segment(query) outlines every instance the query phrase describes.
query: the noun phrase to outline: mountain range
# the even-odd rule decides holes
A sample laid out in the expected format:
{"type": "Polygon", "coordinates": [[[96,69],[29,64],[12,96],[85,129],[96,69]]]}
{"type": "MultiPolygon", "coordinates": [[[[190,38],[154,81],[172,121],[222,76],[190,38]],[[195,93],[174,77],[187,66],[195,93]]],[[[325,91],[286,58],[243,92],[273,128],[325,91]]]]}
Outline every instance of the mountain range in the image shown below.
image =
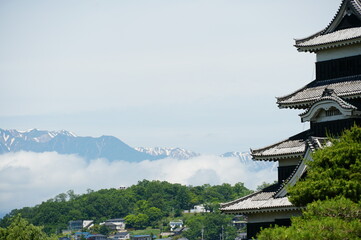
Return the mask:
{"type": "Polygon", "coordinates": [[[76,154],[89,160],[100,158],[105,158],[111,161],[116,160],[124,160],[134,162],[145,160],[154,160],[159,158],[136,150],[115,137],[111,136],[102,136],[97,138],[91,137],[80,137],[68,131],[48,131],[33,129],[27,131],[7,130],[0,129],[0,154],[11,152],[27,151],[40,153],[43,152],[56,152],[60,154],[76,154]]]}
{"type": "MultiPolygon", "coordinates": [[[[113,136],[89,137],[80,137],[71,132],[65,130],[57,131],[50,131],[34,129],[26,131],[8,130],[0,129],[0,154],[23,151],[35,152],[39,153],[46,152],[56,152],[60,154],[76,154],[88,160],[104,158],[110,161],[121,160],[132,162],[139,162],[145,160],[154,160],[168,158],[166,157],[182,160],[193,158],[201,155],[201,154],[180,148],[165,148],[157,147],[153,148],[145,147],[139,147],[133,148],[123,142],[119,139],[113,136]]],[[[219,156],[226,158],[234,157],[256,169],[269,167],[269,163],[252,161],[250,154],[246,152],[228,152],[219,156]]]]}

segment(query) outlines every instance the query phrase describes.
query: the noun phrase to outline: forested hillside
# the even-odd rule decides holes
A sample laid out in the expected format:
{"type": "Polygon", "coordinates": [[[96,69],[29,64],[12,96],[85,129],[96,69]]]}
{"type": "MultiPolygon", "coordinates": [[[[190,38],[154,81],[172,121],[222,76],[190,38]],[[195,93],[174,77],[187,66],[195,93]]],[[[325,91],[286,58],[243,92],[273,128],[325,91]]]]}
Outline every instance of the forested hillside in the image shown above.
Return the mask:
{"type": "Polygon", "coordinates": [[[205,185],[201,186],[186,186],[178,184],[172,184],[167,182],[143,180],[132,186],[126,189],[105,189],[97,191],[88,190],[87,194],[77,195],[71,189],[66,193],[59,194],[53,198],[34,207],[28,207],[13,210],[0,221],[0,226],[5,227],[8,225],[10,217],[20,214],[31,223],[38,226],[45,226],[44,230],[48,233],[53,233],[67,228],[67,225],[70,220],[86,219],[93,220],[98,223],[111,218],[125,218],[132,227],[137,228],[141,228],[149,226],[159,226],[162,222],[162,218],[179,216],[183,210],[187,210],[198,204],[205,204],[206,208],[211,211],[215,210],[220,202],[226,202],[248,194],[252,191],[248,189],[242,183],[238,183],[233,186],[229,184],[224,184],[216,186],[205,185]]]}

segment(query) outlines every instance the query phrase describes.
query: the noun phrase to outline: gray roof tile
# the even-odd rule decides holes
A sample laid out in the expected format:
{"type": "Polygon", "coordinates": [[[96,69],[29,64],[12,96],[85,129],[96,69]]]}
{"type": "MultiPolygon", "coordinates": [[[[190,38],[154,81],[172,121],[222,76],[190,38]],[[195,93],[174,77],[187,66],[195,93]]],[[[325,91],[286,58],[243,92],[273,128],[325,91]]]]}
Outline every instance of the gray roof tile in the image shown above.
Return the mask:
{"type": "Polygon", "coordinates": [[[348,98],[361,97],[361,76],[356,76],[358,80],[348,81],[335,82],[327,84],[328,82],[324,80],[325,85],[317,85],[313,87],[315,81],[301,89],[293,93],[286,96],[277,98],[277,103],[280,108],[296,108],[303,109],[307,108],[316,100],[322,97],[323,92],[326,88],[333,89],[335,94],[339,97],[347,99],[348,98]]]}
{"type": "MultiPolygon", "coordinates": [[[[221,211],[225,213],[230,213],[234,212],[241,213],[245,214],[254,211],[272,211],[281,208],[296,208],[292,204],[287,197],[274,198],[276,191],[267,191],[264,190],[257,192],[247,196],[228,203],[221,204],[221,211]]],[[[271,187],[276,187],[278,186],[275,185],[271,187]]]]}
{"type": "Polygon", "coordinates": [[[263,148],[255,149],[251,149],[251,154],[254,160],[279,161],[279,159],[293,157],[299,157],[303,155],[306,149],[306,145],[305,141],[308,136],[308,131],[305,131],[298,134],[280,142],[271,145],[263,148]]]}
{"type": "Polygon", "coordinates": [[[301,42],[295,45],[299,50],[315,51],[327,48],[344,45],[347,45],[361,42],[361,27],[356,27],[358,28],[353,28],[345,29],[333,32],[328,34],[317,36],[307,41],[301,42]]]}

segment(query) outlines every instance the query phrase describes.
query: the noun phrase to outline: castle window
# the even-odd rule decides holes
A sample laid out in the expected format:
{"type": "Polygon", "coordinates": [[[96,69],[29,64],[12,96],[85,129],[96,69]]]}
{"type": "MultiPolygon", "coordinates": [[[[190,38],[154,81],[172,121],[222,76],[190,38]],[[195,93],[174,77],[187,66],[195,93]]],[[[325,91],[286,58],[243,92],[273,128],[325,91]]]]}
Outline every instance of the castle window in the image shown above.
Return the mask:
{"type": "Polygon", "coordinates": [[[328,116],[332,116],[341,115],[341,112],[336,108],[330,108],[329,110],[325,111],[327,117],[328,116]]]}

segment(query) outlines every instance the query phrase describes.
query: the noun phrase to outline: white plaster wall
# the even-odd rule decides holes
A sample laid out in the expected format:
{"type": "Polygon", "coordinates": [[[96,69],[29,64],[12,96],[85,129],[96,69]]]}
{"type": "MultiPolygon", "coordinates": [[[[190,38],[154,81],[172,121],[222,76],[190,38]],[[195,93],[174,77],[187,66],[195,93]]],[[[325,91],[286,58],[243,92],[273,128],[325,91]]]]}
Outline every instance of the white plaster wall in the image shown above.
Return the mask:
{"type": "Polygon", "coordinates": [[[275,221],[275,219],[284,219],[289,218],[293,216],[299,216],[301,215],[301,211],[296,211],[296,210],[294,211],[277,212],[261,213],[257,213],[248,215],[248,222],[251,223],[271,222],[275,221]]]}
{"type": "Polygon", "coordinates": [[[355,44],[355,45],[338,48],[327,49],[325,50],[319,51],[316,55],[316,60],[317,62],[324,61],[341,58],[346,57],[361,55],[361,43],[359,44],[355,44]]]}

